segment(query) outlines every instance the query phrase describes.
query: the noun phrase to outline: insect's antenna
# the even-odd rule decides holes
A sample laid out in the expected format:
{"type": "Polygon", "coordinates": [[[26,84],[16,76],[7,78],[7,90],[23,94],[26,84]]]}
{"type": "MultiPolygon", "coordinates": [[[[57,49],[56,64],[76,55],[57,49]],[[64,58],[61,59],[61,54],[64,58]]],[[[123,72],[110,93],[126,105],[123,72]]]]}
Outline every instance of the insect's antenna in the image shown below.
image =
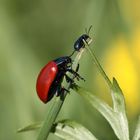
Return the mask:
{"type": "Polygon", "coordinates": [[[74,54],[76,50],[75,50],[68,56],[70,57],[74,54]]]}
{"type": "Polygon", "coordinates": [[[87,28],[86,31],[87,34],[88,36],[92,28],[92,25],[91,24],[89,28],[87,32],[87,28]]]}

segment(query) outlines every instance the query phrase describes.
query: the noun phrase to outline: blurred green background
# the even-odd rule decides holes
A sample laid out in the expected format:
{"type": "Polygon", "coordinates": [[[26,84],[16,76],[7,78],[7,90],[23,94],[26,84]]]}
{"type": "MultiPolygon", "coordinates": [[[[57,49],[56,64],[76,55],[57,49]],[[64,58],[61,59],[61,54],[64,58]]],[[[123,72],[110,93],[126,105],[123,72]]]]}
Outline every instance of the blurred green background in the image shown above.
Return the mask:
{"type": "MultiPolygon", "coordinates": [[[[73,51],[73,46],[74,42],[81,34],[85,33],[85,29],[92,25],[91,36],[93,39],[93,43],[91,47],[95,52],[100,62],[111,79],[114,75],[117,78],[124,93],[126,100],[127,111],[129,119],[130,129],[130,135],[132,136],[138,115],[140,114],[140,85],[140,54],[140,0],[58,0],[0,0],[0,140],[35,140],[39,131],[31,132],[20,134],[15,133],[19,127],[25,126],[31,123],[43,120],[48,107],[50,103],[46,105],[39,101],[35,90],[36,78],[41,68],[49,61],[61,56],[68,55],[73,51]]],[[[84,102],[81,97],[72,92],[66,99],[62,109],[59,115],[59,119],[69,118],[77,121],[87,127],[95,136],[101,140],[116,140],[114,133],[109,125],[106,121],[96,110],[92,110],[89,105],[84,102]]],[[[98,72],[96,68],[92,63],[88,53],[85,53],[80,63],[80,69],[79,73],[86,79],[86,83],[80,82],[79,85],[83,86],[90,90],[95,94],[106,101],[111,105],[111,98],[107,86],[105,82],[98,72]]],[[[57,140],[59,139],[51,134],[49,137],[50,140],[57,140]]]]}

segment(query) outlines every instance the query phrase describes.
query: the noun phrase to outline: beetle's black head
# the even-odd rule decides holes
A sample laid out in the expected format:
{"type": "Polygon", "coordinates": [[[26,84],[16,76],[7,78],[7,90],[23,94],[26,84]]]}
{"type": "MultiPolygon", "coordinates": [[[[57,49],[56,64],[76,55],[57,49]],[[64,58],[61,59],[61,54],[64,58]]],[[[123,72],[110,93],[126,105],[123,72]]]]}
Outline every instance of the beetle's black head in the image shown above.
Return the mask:
{"type": "Polygon", "coordinates": [[[89,37],[89,35],[85,34],[82,35],[82,36],[79,37],[75,43],[74,43],[74,49],[75,49],[75,51],[79,51],[80,49],[85,47],[85,42],[86,42],[87,44],[90,44],[91,41],[91,38],[89,37]],[[84,42],[84,41],[86,41],[84,42]]]}

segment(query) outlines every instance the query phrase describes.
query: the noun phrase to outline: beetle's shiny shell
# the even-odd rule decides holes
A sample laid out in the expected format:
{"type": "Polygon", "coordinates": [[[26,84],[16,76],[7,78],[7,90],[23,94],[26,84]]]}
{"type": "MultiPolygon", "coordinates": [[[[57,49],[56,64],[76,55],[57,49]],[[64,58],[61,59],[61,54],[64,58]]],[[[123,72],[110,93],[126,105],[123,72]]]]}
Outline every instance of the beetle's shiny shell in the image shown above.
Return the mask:
{"type": "Polygon", "coordinates": [[[58,70],[57,64],[53,61],[51,61],[46,65],[44,67],[40,72],[37,79],[36,87],[37,93],[40,99],[45,103],[47,103],[48,99],[49,94],[48,96],[48,94],[53,81],[54,81],[55,78],[57,74],[58,70]]]}

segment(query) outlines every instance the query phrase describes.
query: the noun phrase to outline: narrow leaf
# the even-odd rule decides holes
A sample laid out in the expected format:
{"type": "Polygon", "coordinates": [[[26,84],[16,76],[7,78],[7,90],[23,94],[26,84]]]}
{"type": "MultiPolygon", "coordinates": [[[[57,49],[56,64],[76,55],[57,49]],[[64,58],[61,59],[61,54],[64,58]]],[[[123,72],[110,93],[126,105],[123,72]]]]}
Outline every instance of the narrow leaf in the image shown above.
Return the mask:
{"type": "Polygon", "coordinates": [[[128,122],[126,114],[125,103],[124,97],[121,89],[115,78],[113,78],[113,82],[112,95],[113,103],[114,107],[114,111],[117,113],[117,117],[118,123],[120,126],[120,132],[121,130],[120,136],[122,140],[129,140],[129,135],[128,122]]]}
{"type": "Polygon", "coordinates": [[[42,125],[42,123],[40,122],[36,122],[38,123],[34,123],[26,126],[17,130],[18,134],[20,132],[24,132],[31,131],[35,130],[41,127],[42,125]]]}
{"type": "Polygon", "coordinates": [[[134,140],[140,140],[140,115],[138,121],[137,125],[133,139],[134,140]]]}
{"type": "Polygon", "coordinates": [[[120,88],[118,83],[115,78],[113,78],[113,82],[112,95],[113,103],[114,107],[114,111],[118,112],[122,112],[122,113],[126,114],[125,109],[126,111],[125,107],[125,103],[123,94],[121,88],[120,88]]]}
{"type": "Polygon", "coordinates": [[[85,99],[86,99],[88,103],[90,103],[92,107],[96,108],[96,110],[98,110],[105,118],[109,123],[113,129],[117,137],[120,139],[120,134],[121,132],[120,127],[118,122],[117,117],[118,114],[115,112],[113,110],[110,106],[103,101],[99,99],[91,93],[80,87],[76,87],[78,88],[75,88],[75,91],[79,94],[85,99]]]}
{"type": "Polygon", "coordinates": [[[63,139],[68,140],[97,140],[97,138],[87,129],[80,124],[74,121],[68,120],[62,120],[64,121],[60,121],[53,126],[54,128],[54,134],[63,139]]]}

